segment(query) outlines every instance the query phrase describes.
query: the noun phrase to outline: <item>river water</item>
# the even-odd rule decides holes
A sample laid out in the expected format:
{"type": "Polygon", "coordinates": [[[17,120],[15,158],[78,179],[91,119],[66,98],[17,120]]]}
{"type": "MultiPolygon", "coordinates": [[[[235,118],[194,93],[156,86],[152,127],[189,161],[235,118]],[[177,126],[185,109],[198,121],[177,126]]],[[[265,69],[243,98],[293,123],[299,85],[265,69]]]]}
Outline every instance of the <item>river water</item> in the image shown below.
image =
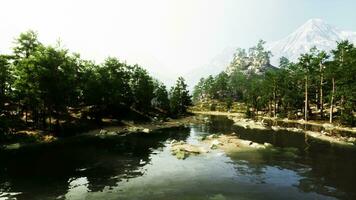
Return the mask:
{"type": "Polygon", "coordinates": [[[0,199],[96,199],[167,199],[172,200],[179,199],[209,199],[213,200],[236,199],[356,199],[356,148],[344,147],[313,139],[303,134],[283,131],[276,132],[271,130],[259,131],[242,129],[232,125],[232,121],[222,116],[209,116],[206,124],[193,124],[184,128],[167,129],[150,134],[132,134],[128,136],[105,139],[85,136],[69,138],[53,144],[26,147],[16,151],[0,152],[0,199]],[[212,134],[228,134],[235,132],[240,138],[262,143],[267,142],[273,144],[274,148],[261,150],[243,151],[227,155],[220,150],[213,150],[208,153],[189,157],[184,160],[180,160],[170,154],[170,143],[173,139],[178,140],[183,140],[191,144],[198,144],[201,136],[212,134]]]}

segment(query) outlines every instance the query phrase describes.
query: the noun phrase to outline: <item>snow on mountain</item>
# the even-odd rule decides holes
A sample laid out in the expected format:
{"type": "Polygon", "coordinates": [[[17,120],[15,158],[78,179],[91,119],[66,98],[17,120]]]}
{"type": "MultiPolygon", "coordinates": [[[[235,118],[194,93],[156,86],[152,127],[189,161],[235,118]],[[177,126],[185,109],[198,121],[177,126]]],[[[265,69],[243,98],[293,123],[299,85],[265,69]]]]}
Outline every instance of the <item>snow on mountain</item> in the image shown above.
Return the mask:
{"type": "Polygon", "coordinates": [[[266,44],[266,48],[272,52],[273,56],[271,60],[272,65],[278,66],[279,60],[282,56],[286,57],[292,61],[297,61],[298,57],[302,54],[308,52],[311,48],[315,46],[319,49],[329,51],[336,47],[336,42],[339,41],[348,39],[352,42],[356,42],[356,32],[343,31],[327,23],[320,19],[310,19],[304,24],[295,31],[286,37],[278,41],[272,42],[266,44]]]}
{"type": "MultiPolygon", "coordinates": [[[[356,32],[347,31],[341,30],[327,23],[320,19],[310,19],[291,34],[280,40],[272,42],[267,42],[265,46],[266,49],[271,51],[273,55],[270,61],[271,65],[278,66],[279,64],[279,59],[283,56],[287,58],[291,61],[297,61],[300,55],[309,51],[314,46],[321,50],[329,51],[336,47],[337,41],[346,40],[346,39],[356,44],[356,32]]],[[[192,71],[186,75],[187,82],[191,89],[193,86],[197,84],[200,78],[210,75],[215,75],[227,69],[228,65],[232,60],[237,47],[228,47],[223,52],[218,55],[208,64],[192,71]]]]}

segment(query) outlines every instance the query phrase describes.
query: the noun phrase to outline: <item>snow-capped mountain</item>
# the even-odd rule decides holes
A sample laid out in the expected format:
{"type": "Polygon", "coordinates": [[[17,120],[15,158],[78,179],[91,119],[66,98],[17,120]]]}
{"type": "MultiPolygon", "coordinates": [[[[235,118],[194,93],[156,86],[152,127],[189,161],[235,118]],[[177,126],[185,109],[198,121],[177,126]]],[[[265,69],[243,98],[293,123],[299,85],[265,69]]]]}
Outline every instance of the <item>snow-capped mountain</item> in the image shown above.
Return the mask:
{"type": "Polygon", "coordinates": [[[314,46],[321,50],[329,51],[336,47],[336,41],[347,40],[356,43],[356,32],[346,31],[341,30],[327,23],[320,19],[310,19],[295,31],[286,37],[278,41],[272,42],[266,44],[266,48],[272,52],[273,56],[271,59],[271,63],[276,66],[278,66],[279,58],[283,56],[287,58],[292,61],[297,61],[298,57],[302,54],[307,52],[314,46]]]}
{"type": "MultiPolygon", "coordinates": [[[[331,25],[320,19],[310,19],[291,34],[280,40],[272,42],[267,42],[265,46],[266,49],[271,51],[273,55],[270,62],[273,66],[278,66],[280,58],[283,56],[295,62],[301,54],[308,52],[314,46],[321,50],[329,51],[336,47],[337,41],[346,40],[346,39],[356,44],[356,32],[341,30],[331,25]]],[[[210,63],[195,70],[185,76],[190,87],[195,86],[201,77],[206,77],[209,75],[215,75],[227,69],[228,66],[232,60],[237,47],[230,47],[225,49],[222,53],[216,56],[210,63]]]]}

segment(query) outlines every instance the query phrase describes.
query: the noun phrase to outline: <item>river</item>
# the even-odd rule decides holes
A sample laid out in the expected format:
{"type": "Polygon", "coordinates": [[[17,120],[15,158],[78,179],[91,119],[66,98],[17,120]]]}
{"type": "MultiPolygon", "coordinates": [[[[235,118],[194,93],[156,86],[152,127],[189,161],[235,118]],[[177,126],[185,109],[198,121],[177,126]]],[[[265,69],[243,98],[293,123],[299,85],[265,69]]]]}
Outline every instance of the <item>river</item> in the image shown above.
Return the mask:
{"type": "Polygon", "coordinates": [[[133,134],[123,137],[116,137],[104,138],[85,136],[80,136],[69,138],[50,144],[30,146],[15,150],[0,153],[0,199],[22,199],[26,200],[39,199],[146,199],[167,199],[172,200],[179,199],[209,199],[213,200],[238,199],[356,199],[356,149],[352,147],[345,147],[314,139],[303,134],[284,131],[260,130],[246,130],[233,126],[233,122],[224,116],[207,116],[207,122],[203,124],[192,124],[186,127],[167,129],[148,134],[133,134]],[[270,142],[275,148],[271,149],[248,151],[244,151],[228,154],[218,149],[203,154],[191,156],[183,160],[178,159],[170,153],[170,141],[175,140],[183,140],[190,144],[199,144],[199,137],[214,134],[227,134],[236,133],[240,138],[260,143],[270,142]]]}

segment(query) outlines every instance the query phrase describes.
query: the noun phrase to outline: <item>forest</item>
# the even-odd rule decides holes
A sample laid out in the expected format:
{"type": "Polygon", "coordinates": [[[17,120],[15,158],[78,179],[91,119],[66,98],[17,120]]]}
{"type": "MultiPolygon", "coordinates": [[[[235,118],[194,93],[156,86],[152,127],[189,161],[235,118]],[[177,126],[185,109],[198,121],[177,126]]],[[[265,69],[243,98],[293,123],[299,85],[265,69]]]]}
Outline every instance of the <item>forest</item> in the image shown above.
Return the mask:
{"type": "Polygon", "coordinates": [[[154,78],[143,68],[137,65],[130,65],[113,57],[108,57],[102,64],[97,64],[93,61],[81,59],[79,53],[72,53],[59,43],[53,46],[43,44],[39,41],[37,32],[30,30],[19,35],[15,40],[12,55],[0,55],[0,142],[4,142],[8,136],[20,130],[38,130],[59,135],[65,135],[70,133],[72,127],[88,127],[88,123],[100,124],[103,118],[118,119],[130,118],[134,115],[144,119],[175,117],[185,114],[187,108],[191,103],[191,98],[184,79],[180,77],[174,86],[168,90],[164,84],[154,78]]]}
{"type": "Polygon", "coordinates": [[[193,100],[196,104],[200,102],[207,102],[214,100],[225,102],[227,106],[227,110],[230,110],[233,102],[240,102],[246,105],[246,115],[250,117],[260,115],[283,118],[310,120],[320,120],[352,126],[356,126],[355,110],[356,112],[356,85],[354,81],[356,80],[356,47],[347,40],[338,42],[336,47],[330,53],[313,48],[307,53],[301,55],[297,62],[292,62],[282,56],[278,67],[270,65],[271,52],[265,50],[264,46],[265,42],[261,40],[258,44],[248,50],[242,49],[237,49],[233,59],[226,70],[215,76],[210,76],[206,78],[201,78],[199,83],[195,86],[193,94],[193,100]]]}

